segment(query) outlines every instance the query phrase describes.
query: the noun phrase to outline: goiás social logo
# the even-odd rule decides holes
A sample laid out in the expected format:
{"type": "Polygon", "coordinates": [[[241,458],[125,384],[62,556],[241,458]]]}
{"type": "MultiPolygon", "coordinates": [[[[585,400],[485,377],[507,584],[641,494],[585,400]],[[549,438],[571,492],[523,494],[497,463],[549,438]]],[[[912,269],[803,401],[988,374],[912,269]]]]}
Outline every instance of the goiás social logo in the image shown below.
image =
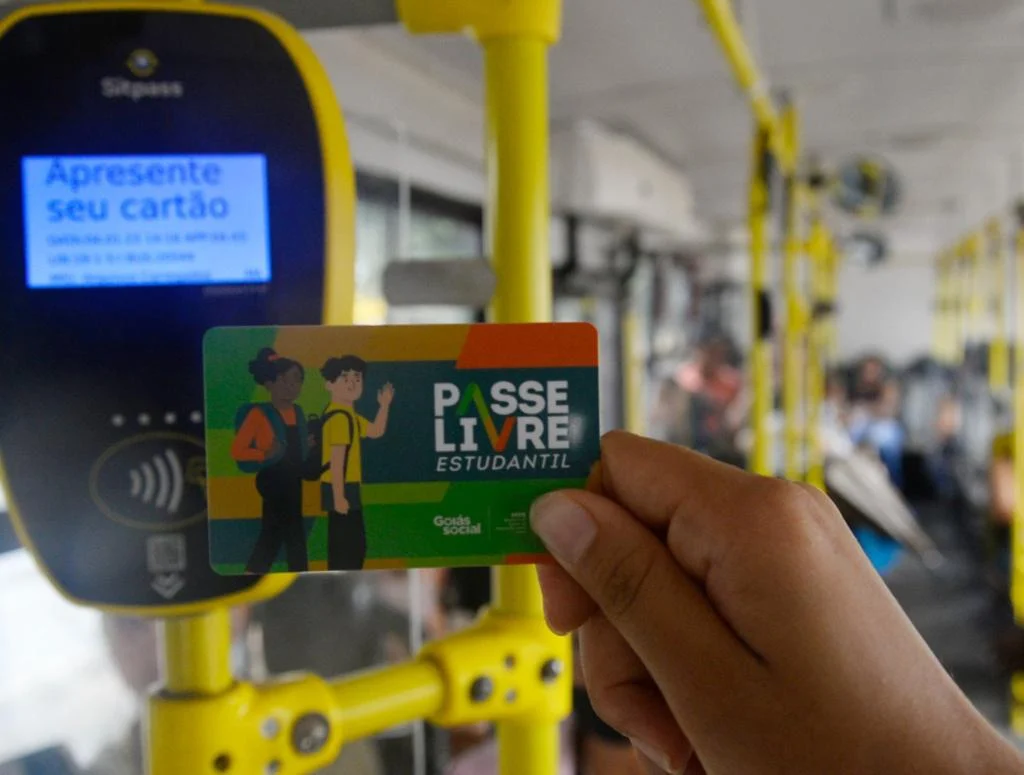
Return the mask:
{"type": "Polygon", "coordinates": [[[125,66],[134,78],[128,78],[121,76],[108,76],[101,79],[100,84],[102,97],[109,99],[129,99],[134,102],[146,99],[174,99],[183,97],[185,92],[184,84],[180,81],[156,80],[149,80],[156,72],[159,66],[159,60],[154,52],[148,49],[140,48],[131,52],[125,62],[125,66]]]}
{"type": "Polygon", "coordinates": [[[572,445],[568,380],[528,380],[518,383],[506,380],[496,382],[486,392],[474,381],[463,388],[451,382],[436,383],[433,387],[434,431],[434,451],[437,456],[436,472],[539,470],[544,471],[570,469],[568,452],[572,445]]]}
{"type": "Polygon", "coordinates": [[[470,536],[483,535],[483,524],[480,520],[460,514],[456,516],[437,515],[433,518],[433,525],[445,536],[470,536]]]}

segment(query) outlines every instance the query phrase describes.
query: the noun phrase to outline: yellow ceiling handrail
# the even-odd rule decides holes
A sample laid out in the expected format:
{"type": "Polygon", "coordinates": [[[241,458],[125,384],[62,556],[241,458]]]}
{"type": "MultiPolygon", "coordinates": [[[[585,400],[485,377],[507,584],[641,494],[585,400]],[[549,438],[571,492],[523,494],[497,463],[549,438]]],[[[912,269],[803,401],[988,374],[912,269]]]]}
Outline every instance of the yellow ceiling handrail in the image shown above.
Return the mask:
{"type": "Polygon", "coordinates": [[[780,115],[771,95],[767,80],[760,71],[734,13],[729,0],[698,0],[706,19],[730,65],[737,82],[748,98],[757,121],[768,133],[770,146],[781,169],[787,173],[793,172],[796,162],[785,138],[780,115]]]}

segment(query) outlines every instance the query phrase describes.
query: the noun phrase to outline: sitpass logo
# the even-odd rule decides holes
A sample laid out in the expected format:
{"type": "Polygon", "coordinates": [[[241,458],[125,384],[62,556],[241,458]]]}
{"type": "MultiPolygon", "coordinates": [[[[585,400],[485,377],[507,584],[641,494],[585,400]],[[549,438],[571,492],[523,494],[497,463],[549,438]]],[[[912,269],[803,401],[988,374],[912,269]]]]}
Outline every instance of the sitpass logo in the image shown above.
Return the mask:
{"type": "Polygon", "coordinates": [[[159,68],[159,60],[155,53],[147,49],[136,49],[128,57],[125,63],[126,68],[137,80],[116,76],[103,77],[100,82],[102,97],[109,99],[129,99],[135,102],[145,99],[173,99],[183,97],[185,92],[184,85],[181,81],[158,81],[148,80],[159,68]]]}
{"type": "Polygon", "coordinates": [[[126,65],[133,75],[140,78],[147,78],[154,74],[159,64],[159,60],[153,52],[147,49],[137,49],[129,55],[126,65]]]}

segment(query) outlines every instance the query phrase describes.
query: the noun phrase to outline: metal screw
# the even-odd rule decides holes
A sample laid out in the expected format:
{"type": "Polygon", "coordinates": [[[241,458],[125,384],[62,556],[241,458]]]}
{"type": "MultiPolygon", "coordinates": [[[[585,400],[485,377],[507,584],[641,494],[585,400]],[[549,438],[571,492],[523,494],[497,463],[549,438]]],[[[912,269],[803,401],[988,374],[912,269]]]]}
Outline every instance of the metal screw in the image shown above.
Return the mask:
{"type": "Polygon", "coordinates": [[[280,724],[276,718],[268,717],[263,723],[261,727],[261,732],[264,737],[269,740],[276,738],[280,731],[280,724]]]}
{"type": "Polygon", "coordinates": [[[494,691],[493,681],[488,676],[482,676],[475,679],[470,688],[470,696],[473,702],[480,703],[490,699],[494,691]]]}
{"type": "Polygon", "coordinates": [[[512,704],[517,698],[517,694],[514,689],[510,689],[506,694],[505,699],[506,702],[512,704]]]}
{"type": "Polygon", "coordinates": [[[510,670],[514,669],[516,662],[516,658],[514,654],[510,654],[506,656],[504,663],[506,668],[510,670]]]}
{"type": "Polygon", "coordinates": [[[330,732],[330,725],[326,717],[319,713],[311,713],[298,718],[293,725],[291,738],[293,747],[300,755],[314,755],[324,748],[329,738],[330,732]]]}
{"type": "Polygon", "coordinates": [[[280,760],[273,760],[268,762],[265,768],[265,775],[277,775],[281,770],[282,766],[280,760]]]}
{"type": "Polygon", "coordinates": [[[231,768],[231,756],[225,753],[221,753],[214,759],[213,766],[216,771],[221,772],[225,772],[231,768]]]}
{"type": "Polygon", "coordinates": [[[550,659],[543,663],[540,673],[541,680],[545,683],[551,683],[560,677],[564,669],[561,661],[557,659],[550,659]]]}

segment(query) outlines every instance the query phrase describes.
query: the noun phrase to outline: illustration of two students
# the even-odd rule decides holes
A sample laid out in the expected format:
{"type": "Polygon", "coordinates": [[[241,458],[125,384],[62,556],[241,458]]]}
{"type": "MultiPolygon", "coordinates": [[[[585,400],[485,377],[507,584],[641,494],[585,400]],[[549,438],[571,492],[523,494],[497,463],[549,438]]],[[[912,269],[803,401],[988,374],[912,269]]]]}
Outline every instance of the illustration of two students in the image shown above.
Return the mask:
{"type": "Polygon", "coordinates": [[[297,403],[306,374],[302,364],[265,347],[248,366],[255,382],[265,388],[271,397],[268,403],[249,404],[239,409],[238,428],[230,453],[243,471],[256,472],[255,483],[263,502],[259,538],[246,566],[246,573],[263,574],[269,572],[280,549],[284,545],[289,572],[308,571],[308,560],[302,503],[303,481],[320,481],[322,507],[328,517],[328,569],[362,569],[366,555],[366,539],[362,503],[362,439],[379,439],[386,431],[394,390],[389,382],[378,391],[378,411],[373,422],[355,412],[355,403],[363,394],[367,363],[354,355],[328,359],[321,370],[331,400],[320,417],[306,417],[297,403]]]}

